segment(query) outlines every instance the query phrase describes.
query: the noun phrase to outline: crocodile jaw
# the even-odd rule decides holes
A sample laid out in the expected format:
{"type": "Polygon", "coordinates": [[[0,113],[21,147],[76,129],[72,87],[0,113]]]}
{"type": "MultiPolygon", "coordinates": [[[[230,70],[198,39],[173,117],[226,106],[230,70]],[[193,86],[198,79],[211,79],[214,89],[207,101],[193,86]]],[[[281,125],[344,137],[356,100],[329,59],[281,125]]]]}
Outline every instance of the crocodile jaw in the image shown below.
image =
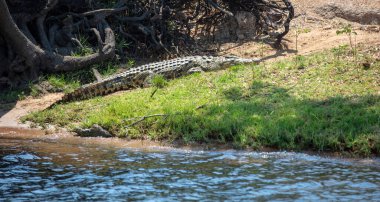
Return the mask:
{"type": "Polygon", "coordinates": [[[210,69],[214,70],[218,70],[223,69],[236,65],[243,64],[247,64],[256,63],[260,62],[260,59],[255,59],[257,58],[251,59],[249,59],[237,57],[219,57],[215,62],[210,69]]]}

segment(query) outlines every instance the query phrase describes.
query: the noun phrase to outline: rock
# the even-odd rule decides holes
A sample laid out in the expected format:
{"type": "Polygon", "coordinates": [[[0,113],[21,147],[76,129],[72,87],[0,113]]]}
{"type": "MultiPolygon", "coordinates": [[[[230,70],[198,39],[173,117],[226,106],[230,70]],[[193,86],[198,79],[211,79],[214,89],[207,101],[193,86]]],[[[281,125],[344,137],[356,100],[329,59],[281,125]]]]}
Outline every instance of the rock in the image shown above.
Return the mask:
{"type": "Polygon", "coordinates": [[[372,64],[368,62],[364,62],[363,64],[362,62],[363,69],[366,70],[370,69],[371,65],[372,64]]]}
{"type": "Polygon", "coordinates": [[[238,29],[236,30],[238,38],[242,40],[245,39],[249,39],[254,36],[255,36],[256,18],[252,13],[246,12],[240,11],[242,12],[238,12],[235,16],[235,18],[238,24],[238,29]]]}
{"type": "Polygon", "coordinates": [[[53,133],[57,132],[57,129],[54,125],[48,124],[45,126],[44,132],[45,130],[45,135],[55,134],[53,133]]]}
{"type": "Polygon", "coordinates": [[[215,35],[215,39],[218,41],[222,41],[226,40],[228,41],[233,40],[237,40],[251,39],[255,37],[256,35],[256,17],[251,13],[243,11],[241,11],[236,13],[234,17],[230,17],[226,18],[225,22],[218,26],[215,35]]]}
{"type": "Polygon", "coordinates": [[[359,24],[374,25],[380,25],[380,9],[376,8],[362,7],[356,7],[349,4],[328,3],[316,9],[316,12],[326,18],[331,19],[335,17],[339,17],[349,21],[356,22],[361,23],[359,24]]]}
{"type": "Polygon", "coordinates": [[[308,16],[306,17],[306,21],[318,22],[322,22],[323,20],[324,19],[316,18],[318,17],[308,16]]]}
{"type": "Polygon", "coordinates": [[[94,124],[91,128],[87,129],[84,129],[80,128],[74,129],[74,132],[77,133],[77,136],[86,137],[106,137],[104,138],[115,137],[111,133],[104,129],[100,126],[96,124],[94,124]]]}
{"type": "Polygon", "coordinates": [[[372,25],[361,25],[359,29],[364,31],[373,32],[380,32],[380,26],[372,25]]]}
{"type": "Polygon", "coordinates": [[[376,61],[380,61],[380,52],[378,52],[374,54],[373,57],[376,61]]]}

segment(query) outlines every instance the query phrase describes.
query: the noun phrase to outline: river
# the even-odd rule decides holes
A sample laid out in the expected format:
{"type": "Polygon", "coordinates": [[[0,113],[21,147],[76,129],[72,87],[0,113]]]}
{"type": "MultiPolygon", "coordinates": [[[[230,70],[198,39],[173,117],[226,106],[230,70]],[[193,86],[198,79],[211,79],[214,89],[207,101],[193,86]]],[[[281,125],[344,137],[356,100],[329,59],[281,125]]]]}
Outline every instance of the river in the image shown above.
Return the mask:
{"type": "Polygon", "coordinates": [[[6,200],[23,201],[54,201],[58,200],[71,201],[92,201],[96,200],[109,201],[246,201],[258,200],[267,201],[285,200],[289,201],[318,200],[380,200],[380,159],[364,159],[358,160],[330,158],[299,153],[283,152],[251,152],[230,150],[218,151],[208,151],[162,147],[154,144],[135,143],[114,139],[88,138],[77,138],[66,135],[44,135],[38,132],[0,129],[0,201],[6,200]]]}

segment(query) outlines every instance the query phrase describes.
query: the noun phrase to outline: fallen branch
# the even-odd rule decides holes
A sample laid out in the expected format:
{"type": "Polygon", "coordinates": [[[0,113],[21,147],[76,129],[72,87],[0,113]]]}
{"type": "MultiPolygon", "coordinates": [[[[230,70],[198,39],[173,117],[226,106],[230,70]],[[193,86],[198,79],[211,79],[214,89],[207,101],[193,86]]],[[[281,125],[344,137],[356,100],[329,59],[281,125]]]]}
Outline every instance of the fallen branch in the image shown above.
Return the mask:
{"type": "MultiPolygon", "coordinates": [[[[156,114],[150,115],[139,117],[130,118],[123,121],[125,122],[132,121],[138,119],[138,120],[133,122],[125,127],[125,128],[129,128],[137,124],[142,122],[147,119],[157,117],[164,117],[166,118],[170,116],[176,115],[180,115],[182,114],[178,112],[170,115],[168,114],[156,114]]],[[[208,106],[210,104],[206,103],[196,107],[195,110],[199,110],[204,108],[208,106]]]]}
{"type": "Polygon", "coordinates": [[[152,114],[154,115],[149,115],[141,117],[130,118],[130,119],[125,120],[126,122],[129,121],[137,119],[140,119],[126,126],[126,128],[132,127],[133,126],[149,118],[158,117],[167,117],[170,115],[164,114],[152,114]]]}

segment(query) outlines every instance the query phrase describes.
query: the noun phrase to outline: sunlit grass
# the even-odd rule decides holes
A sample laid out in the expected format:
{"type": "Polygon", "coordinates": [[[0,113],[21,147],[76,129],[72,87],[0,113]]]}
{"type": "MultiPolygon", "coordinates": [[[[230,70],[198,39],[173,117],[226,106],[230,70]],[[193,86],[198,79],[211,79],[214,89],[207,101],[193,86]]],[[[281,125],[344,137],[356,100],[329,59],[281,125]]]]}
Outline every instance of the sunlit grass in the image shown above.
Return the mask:
{"type": "Polygon", "coordinates": [[[368,70],[348,57],[348,52],[338,58],[330,50],[320,53],[263,65],[234,66],[224,71],[196,74],[173,80],[151,96],[152,92],[155,87],[130,91],[84,101],[55,106],[51,109],[31,114],[24,119],[42,124],[51,123],[70,128],[78,126],[87,127],[97,124],[120,137],[162,140],[183,140],[189,142],[212,142],[231,143],[240,148],[256,148],[269,147],[288,150],[347,151],[361,155],[380,154],[380,62],[373,62],[368,70]]]}

